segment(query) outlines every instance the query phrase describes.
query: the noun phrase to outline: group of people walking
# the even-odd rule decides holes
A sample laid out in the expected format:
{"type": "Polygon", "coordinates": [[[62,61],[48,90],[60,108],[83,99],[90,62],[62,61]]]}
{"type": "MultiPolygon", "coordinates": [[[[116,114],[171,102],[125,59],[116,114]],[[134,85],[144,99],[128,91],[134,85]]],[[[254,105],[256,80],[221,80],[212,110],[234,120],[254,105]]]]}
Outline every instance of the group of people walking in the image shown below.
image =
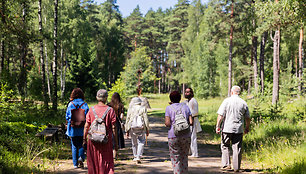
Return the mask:
{"type": "MultiPolygon", "coordinates": [[[[133,161],[140,165],[146,139],[150,132],[149,121],[146,107],[142,105],[142,100],[138,97],[132,98],[127,111],[126,123],[123,125],[124,109],[119,93],[114,93],[109,104],[107,102],[108,94],[106,90],[100,89],[97,93],[96,98],[99,103],[90,108],[84,101],[84,93],[80,88],[76,88],[72,91],[66,113],[67,127],[67,134],[71,139],[72,156],[74,168],[84,167],[85,153],[85,148],[87,153],[87,165],[89,174],[114,173],[114,160],[117,156],[118,148],[125,148],[124,137],[124,130],[127,137],[131,137],[133,156],[133,161]],[[83,115],[83,119],[78,115],[83,115]]],[[[165,111],[165,124],[168,129],[168,140],[169,152],[173,170],[173,173],[188,173],[188,156],[196,158],[199,157],[197,141],[197,133],[202,131],[198,116],[198,104],[190,87],[185,90],[185,101],[181,102],[181,93],[175,90],[169,94],[170,102],[165,111]]],[[[229,148],[232,142],[233,162],[234,171],[239,171],[241,162],[241,148],[243,132],[246,133],[249,131],[250,119],[248,108],[245,102],[238,96],[240,92],[240,87],[233,85],[232,92],[232,96],[224,100],[219,109],[216,127],[216,133],[221,134],[222,170],[231,170],[229,148]],[[244,120],[246,120],[245,128],[243,128],[244,120]]]]}

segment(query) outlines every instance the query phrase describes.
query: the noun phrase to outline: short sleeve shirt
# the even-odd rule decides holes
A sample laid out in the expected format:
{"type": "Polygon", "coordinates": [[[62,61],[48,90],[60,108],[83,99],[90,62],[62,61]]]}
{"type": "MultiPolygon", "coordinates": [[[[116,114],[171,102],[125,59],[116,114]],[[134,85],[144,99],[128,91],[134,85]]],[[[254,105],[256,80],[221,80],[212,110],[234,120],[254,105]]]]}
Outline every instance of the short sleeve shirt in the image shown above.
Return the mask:
{"type": "MultiPolygon", "coordinates": [[[[181,109],[182,112],[189,124],[189,117],[191,114],[191,112],[187,105],[184,103],[174,103],[166,107],[165,116],[166,117],[170,117],[171,126],[169,131],[168,132],[168,138],[174,138],[176,137],[174,133],[173,127],[174,121],[175,123],[175,119],[176,111],[180,109],[181,109]]],[[[191,134],[189,132],[188,134],[181,136],[184,137],[190,137],[191,134]]]]}
{"type": "MultiPolygon", "coordinates": [[[[116,121],[116,115],[113,108],[110,108],[110,109],[105,118],[105,120],[106,128],[108,132],[112,132],[112,126],[110,125],[114,125],[116,121]]],[[[94,106],[97,116],[101,118],[104,113],[109,106],[105,105],[105,106],[96,105],[94,106]]],[[[89,125],[89,127],[94,120],[95,120],[95,116],[91,107],[90,109],[86,116],[86,121],[89,125]]]]}
{"type": "Polygon", "coordinates": [[[250,118],[250,116],[248,108],[247,103],[237,95],[232,95],[232,96],[224,100],[217,112],[220,115],[224,117],[222,132],[229,133],[234,133],[238,134],[239,133],[243,133],[244,120],[246,117],[250,118]]]}
{"type": "Polygon", "coordinates": [[[193,97],[190,101],[186,100],[186,104],[187,104],[190,110],[193,117],[196,116],[198,116],[198,103],[196,99],[194,98],[193,97]]]}

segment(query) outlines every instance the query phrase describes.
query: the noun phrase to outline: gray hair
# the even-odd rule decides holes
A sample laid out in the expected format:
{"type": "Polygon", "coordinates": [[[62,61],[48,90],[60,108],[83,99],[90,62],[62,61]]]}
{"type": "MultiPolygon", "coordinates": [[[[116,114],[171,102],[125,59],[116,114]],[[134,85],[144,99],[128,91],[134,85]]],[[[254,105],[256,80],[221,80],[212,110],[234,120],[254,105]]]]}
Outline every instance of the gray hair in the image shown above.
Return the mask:
{"type": "Polygon", "coordinates": [[[108,95],[107,90],[103,89],[99,89],[101,90],[98,90],[96,97],[97,100],[102,102],[105,103],[106,103],[108,95]]]}
{"type": "Polygon", "coordinates": [[[231,89],[231,91],[235,94],[240,94],[241,88],[238,86],[233,86],[231,89]]]}

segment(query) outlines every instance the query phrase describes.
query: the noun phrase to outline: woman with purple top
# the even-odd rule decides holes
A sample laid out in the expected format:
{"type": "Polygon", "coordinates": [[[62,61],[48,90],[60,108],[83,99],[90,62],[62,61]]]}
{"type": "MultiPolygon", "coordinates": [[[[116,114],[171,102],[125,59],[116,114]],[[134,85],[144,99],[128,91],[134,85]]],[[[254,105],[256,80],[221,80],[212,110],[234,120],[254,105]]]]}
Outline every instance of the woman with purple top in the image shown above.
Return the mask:
{"type": "Polygon", "coordinates": [[[183,114],[189,124],[192,125],[193,123],[191,111],[185,103],[180,103],[181,98],[181,94],[177,91],[172,91],[169,97],[170,97],[171,105],[170,105],[166,107],[165,116],[165,125],[170,128],[168,132],[168,142],[171,161],[173,169],[173,173],[182,174],[188,173],[188,154],[190,146],[191,140],[191,133],[189,132],[185,134],[176,136],[174,133],[173,124],[174,126],[175,120],[176,112],[179,111],[183,114]]]}

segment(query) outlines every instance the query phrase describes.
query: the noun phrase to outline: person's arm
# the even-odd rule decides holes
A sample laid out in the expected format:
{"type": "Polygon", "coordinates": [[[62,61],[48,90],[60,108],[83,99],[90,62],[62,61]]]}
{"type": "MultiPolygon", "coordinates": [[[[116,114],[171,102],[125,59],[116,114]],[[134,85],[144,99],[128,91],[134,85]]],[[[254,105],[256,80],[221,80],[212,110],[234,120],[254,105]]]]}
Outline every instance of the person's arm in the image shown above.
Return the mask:
{"type": "Polygon", "coordinates": [[[218,115],[216,127],[216,133],[219,134],[220,134],[221,130],[221,129],[220,126],[221,128],[221,123],[223,119],[223,116],[219,114],[218,115]]]}
{"type": "Polygon", "coordinates": [[[171,127],[171,120],[169,116],[165,116],[165,123],[166,127],[171,127]]]}
{"type": "Polygon", "coordinates": [[[117,128],[116,123],[114,124],[112,124],[112,131],[114,135],[115,143],[115,150],[118,150],[118,139],[117,135],[118,137],[117,132],[117,128]]]}
{"type": "Polygon", "coordinates": [[[127,112],[127,115],[125,124],[125,128],[126,136],[129,137],[129,128],[130,130],[129,123],[131,115],[131,107],[130,107],[127,112]]]}
{"type": "Polygon", "coordinates": [[[246,135],[249,131],[250,123],[251,120],[250,117],[245,117],[245,121],[246,125],[245,126],[244,132],[246,135]]]}
{"type": "Polygon", "coordinates": [[[86,121],[84,128],[83,142],[83,145],[87,144],[87,138],[89,127],[90,127],[88,123],[86,121]]]}
{"type": "Polygon", "coordinates": [[[91,122],[90,118],[89,109],[86,115],[86,121],[84,126],[84,130],[83,133],[84,131],[83,136],[83,145],[87,144],[87,140],[88,142],[87,137],[90,126],[90,120],[91,122]]]}
{"type": "Polygon", "coordinates": [[[191,126],[193,125],[194,121],[193,120],[193,116],[191,114],[189,117],[189,122],[191,126]]]}

